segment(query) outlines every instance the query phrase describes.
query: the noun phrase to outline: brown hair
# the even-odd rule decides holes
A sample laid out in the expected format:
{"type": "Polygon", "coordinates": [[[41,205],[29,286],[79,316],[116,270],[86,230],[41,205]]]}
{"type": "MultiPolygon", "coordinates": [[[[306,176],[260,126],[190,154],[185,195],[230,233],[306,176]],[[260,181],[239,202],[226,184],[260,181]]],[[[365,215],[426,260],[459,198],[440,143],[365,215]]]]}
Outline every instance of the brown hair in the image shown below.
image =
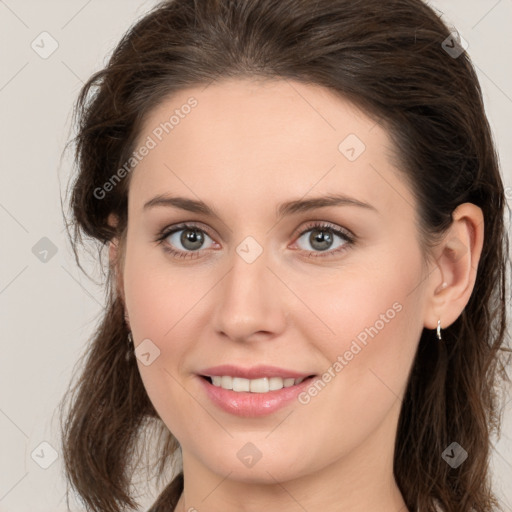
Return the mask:
{"type": "MultiPolygon", "coordinates": [[[[394,475],[410,511],[433,512],[437,503],[441,510],[486,512],[500,508],[492,491],[488,469],[492,433],[499,433],[501,414],[499,390],[510,379],[505,370],[509,359],[506,302],[509,240],[503,223],[506,203],[497,157],[476,74],[467,54],[450,55],[443,46],[451,31],[431,8],[419,0],[177,0],[161,2],[124,34],[105,68],[95,73],[82,88],[74,111],[78,136],[73,140],[78,171],[72,184],[70,234],[78,265],[77,245],[84,234],[98,242],[100,251],[115,236],[123,243],[127,224],[127,199],[131,172],[99,200],[97,192],[129,159],[148,113],[172,92],[230,77],[276,79],[285,78],[324,86],[352,102],[385,127],[397,147],[397,163],[414,192],[421,224],[419,228],[426,255],[452,222],[452,212],[460,203],[471,202],[482,208],[485,225],[485,239],[472,296],[459,318],[443,332],[443,342],[438,342],[432,330],[423,330],[400,414],[394,459],[394,475]],[[441,458],[442,451],[455,440],[470,454],[467,460],[454,470],[441,458]],[[111,213],[120,220],[116,227],[106,222],[111,213]]],[[[158,416],[147,395],[134,358],[126,360],[127,334],[122,299],[114,286],[114,265],[109,266],[107,307],[92,338],[79,379],[70,393],[72,401],[62,426],[64,459],[68,480],[91,511],[114,512],[137,507],[129,488],[136,441],[151,423],[164,435],[158,471],[160,475],[179,445],[158,416]]],[[[172,511],[183,488],[183,475],[181,471],[158,498],[151,512],[172,511]]]]}

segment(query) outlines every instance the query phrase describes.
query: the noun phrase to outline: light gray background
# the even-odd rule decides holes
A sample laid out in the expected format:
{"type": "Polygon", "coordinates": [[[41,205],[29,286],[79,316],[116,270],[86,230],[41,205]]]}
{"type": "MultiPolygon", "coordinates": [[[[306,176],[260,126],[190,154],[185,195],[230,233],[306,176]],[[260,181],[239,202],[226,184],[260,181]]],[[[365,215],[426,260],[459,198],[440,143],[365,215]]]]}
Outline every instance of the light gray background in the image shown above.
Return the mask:
{"type": "MultiPolygon", "coordinates": [[[[113,0],[70,0],[64,1],[0,0],[0,34],[1,42],[0,97],[1,118],[0,129],[2,186],[0,190],[0,223],[2,231],[2,264],[0,270],[1,346],[0,373],[0,512],[62,512],[66,510],[64,496],[65,491],[60,452],[54,463],[44,470],[36,461],[51,463],[51,449],[44,442],[59,450],[58,425],[54,410],[70,382],[73,367],[102,310],[104,299],[103,289],[84,276],[75,265],[64,230],[59,202],[67,184],[71,163],[68,157],[60,161],[61,152],[70,134],[71,109],[82,83],[106,62],[106,57],[128,27],[154,5],[155,1],[113,0]],[[49,32],[59,45],[52,55],[43,60],[30,45],[44,31],[49,32]],[[57,253],[44,264],[31,250],[45,236],[56,246],[57,253]]],[[[483,88],[487,110],[499,150],[508,199],[512,203],[510,123],[512,116],[512,43],[511,38],[512,0],[437,0],[429,3],[443,13],[443,20],[456,27],[469,44],[468,51],[474,62],[483,88]]],[[[508,402],[501,441],[496,442],[493,454],[493,471],[496,487],[506,510],[512,510],[512,402],[508,402]]],[[[99,283],[98,262],[88,267],[99,283]]]]}

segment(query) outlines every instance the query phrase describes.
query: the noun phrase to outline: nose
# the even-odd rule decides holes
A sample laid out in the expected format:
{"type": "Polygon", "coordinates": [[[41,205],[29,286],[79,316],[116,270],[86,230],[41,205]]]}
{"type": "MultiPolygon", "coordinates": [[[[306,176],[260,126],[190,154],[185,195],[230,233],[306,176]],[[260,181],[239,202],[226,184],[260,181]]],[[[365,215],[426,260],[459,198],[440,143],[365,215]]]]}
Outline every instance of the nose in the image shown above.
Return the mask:
{"type": "Polygon", "coordinates": [[[213,323],[217,333],[234,341],[246,341],[268,340],[279,336],[285,329],[289,313],[287,308],[286,293],[286,287],[270,267],[270,262],[265,250],[253,261],[245,258],[235,251],[233,251],[231,268],[216,288],[216,306],[213,318],[213,323]]]}

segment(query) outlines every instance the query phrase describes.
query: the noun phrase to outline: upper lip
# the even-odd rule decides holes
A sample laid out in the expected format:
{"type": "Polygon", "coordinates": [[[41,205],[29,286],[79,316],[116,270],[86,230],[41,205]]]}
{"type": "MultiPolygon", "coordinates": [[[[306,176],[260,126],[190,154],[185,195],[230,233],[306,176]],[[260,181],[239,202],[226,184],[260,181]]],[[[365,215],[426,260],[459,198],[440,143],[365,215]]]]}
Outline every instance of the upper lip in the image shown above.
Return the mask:
{"type": "Polygon", "coordinates": [[[298,378],[304,378],[314,374],[312,372],[304,373],[268,365],[260,365],[248,368],[244,368],[227,364],[223,365],[203,369],[198,372],[199,375],[212,377],[213,376],[229,376],[250,379],[256,379],[265,377],[298,378]]]}

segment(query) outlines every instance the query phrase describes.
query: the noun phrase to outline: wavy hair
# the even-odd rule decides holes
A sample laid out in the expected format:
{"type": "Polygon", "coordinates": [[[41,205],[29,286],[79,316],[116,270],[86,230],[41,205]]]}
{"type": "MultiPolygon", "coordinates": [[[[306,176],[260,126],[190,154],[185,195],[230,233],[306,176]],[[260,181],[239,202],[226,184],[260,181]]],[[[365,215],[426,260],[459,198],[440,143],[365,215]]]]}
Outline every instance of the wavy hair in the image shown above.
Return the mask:
{"type": "MultiPolygon", "coordinates": [[[[473,292],[459,318],[443,331],[443,341],[438,343],[430,329],[422,332],[400,413],[394,457],[394,475],[409,510],[417,512],[454,511],[490,512],[499,509],[488,469],[494,433],[499,435],[502,412],[501,392],[510,381],[506,368],[510,359],[507,305],[509,242],[504,216],[507,205],[496,152],[476,73],[467,52],[456,57],[445,50],[451,30],[434,10],[420,0],[166,0],[135,22],[117,45],[104,68],[94,73],[82,88],[73,110],[77,136],[67,144],[73,144],[76,173],[72,175],[69,219],[65,223],[79,268],[78,246],[87,236],[101,252],[115,236],[122,246],[126,232],[130,172],[101,200],[96,192],[123,166],[134,150],[143,122],[155,106],[179,90],[228,78],[291,79],[328,88],[348,100],[385,127],[395,146],[397,166],[413,191],[419,213],[421,241],[425,256],[451,225],[453,210],[461,203],[472,202],[484,211],[485,237],[473,292]],[[453,470],[440,455],[454,439],[470,454],[464,464],[453,470]],[[115,227],[108,223],[110,213],[120,220],[115,227]]],[[[77,379],[64,398],[68,406],[61,416],[62,444],[67,479],[88,508],[95,512],[117,512],[138,507],[131,489],[138,441],[152,424],[161,432],[157,475],[163,475],[180,444],[166,428],[148,398],[134,358],[125,359],[128,329],[123,317],[124,305],[115,285],[115,266],[108,265],[106,307],[80,363],[77,379]]],[[[154,503],[150,512],[172,511],[183,489],[183,474],[179,466],[154,503]]]]}

